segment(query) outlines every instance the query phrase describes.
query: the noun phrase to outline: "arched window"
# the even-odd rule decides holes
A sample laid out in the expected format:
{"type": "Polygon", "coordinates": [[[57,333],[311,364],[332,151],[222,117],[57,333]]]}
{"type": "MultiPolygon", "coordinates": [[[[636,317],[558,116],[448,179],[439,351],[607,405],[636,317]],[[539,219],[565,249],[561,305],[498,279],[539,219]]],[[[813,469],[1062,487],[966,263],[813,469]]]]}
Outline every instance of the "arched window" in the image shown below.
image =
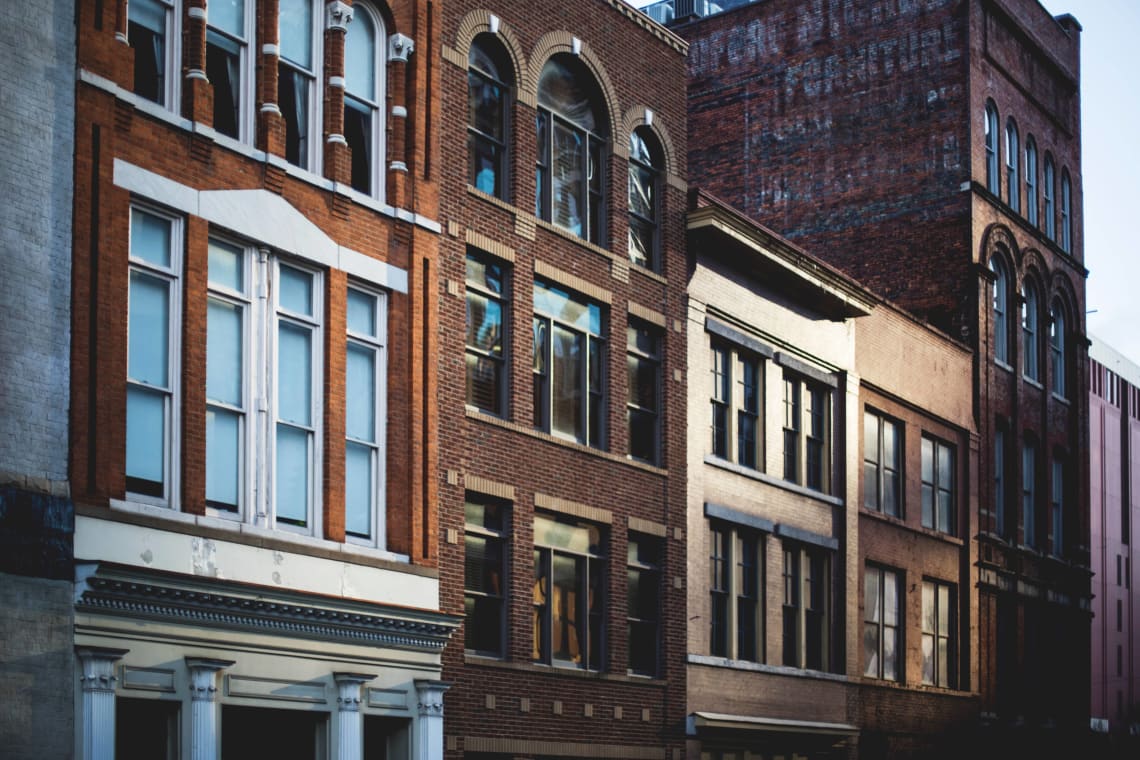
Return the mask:
{"type": "Polygon", "coordinates": [[[992,193],[1000,197],[999,161],[998,157],[999,123],[998,114],[996,106],[992,101],[988,101],[985,110],[985,125],[986,187],[992,193]]]}
{"type": "Polygon", "coordinates": [[[1064,310],[1060,302],[1054,302],[1051,312],[1050,341],[1052,388],[1055,395],[1067,399],[1066,384],[1067,361],[1066,356],[1066,327],[1064,310]]]}
{"type": "Polygon", "coordinates": [[[1023,346],[1023,373],[1026,378],[1035,381],[1039,381],[1038,332],[1038,313],[1039,305],[1036,287],[1032,281],[1026,281],[1023,291],[1022,316],[1023,346]]]}
{"type": "Polygon", "coordinates": [[[595,244],[604,245],[605,208],[604,197],[605,131],[606,115],[592,77],[582,62],[569,54],[557,54],[547,61],[541,73],[538,90],[536,184],[536,215],[595,244]]]}
{"type": "Polygon", "coordinates": [[[512,68],[495,36],[489,33],[481,33],[474,38],[469,53],[468,86],[468,165],[468,183],[481,191],[502,199],[507,200],[507,164],[508,156],[506,140],[510,109],[509,86],[512,68]]]}
{"type": "Polygon", "coordinates": [[[1043,211],[1044,217],[1044,232],[1050,240],[1056,240],[1054,197],[1055,199],[1055,170],[1052,155],[1046,152],[1044,162],[1043,189],[1044,207],[1043,211]]]}
{"type": "Polygon", "coordinates": [[[1063,167],[1061,177],[1061,239],[1060,244],[1062,249],[1067,252],[1071,252],[1072,236],[1071,195],[1071,185],[1070,176],[1067,169],[1063,167]]]}
{"type": "Polygon", "coordinates": [[[310,0],[280,0],[278,20],[279,60],[277,101],[285,124],[285,158],[292,164],[311,171],[318,171],[319,148],[321,128],[320,112],[321,98],[316,90],[322,57],[320,41],[321,36],[315,4],[310,0]]]}
{"type": "Polygon", "coordinates": [[[345,41],[345,61],[344,136],[351,153],[351,186],[361,193],[376,196],[380,194],[383,163],[381,105],[384,100],[384,52],[386,38],[383,22],[378,13],[366,3],[358,2],[354,6],[353,19],[348,25],[345,41]]]}
{"type": "Polygon", "coordinates": [[[995,255],[991,257],[991,268],[995,275],[993,305],[994,355],[995,360],[1008,364],[1009,360],[1008,341],[1008,315],[1009,279],[1006,266],[999,256],[995,255]]]}
{"type": "Polygon", "coordinates": [[[1038,225],[1038,209],[1037,150],[1035,141],[1032,135],[1028,135],[1026,140],[1025,159],[1026,210],[1028,222],[1032,225],[1038,225]]]}
{"type": "Polygon", "coordinates": [[[631,262],[658,271],[660,266],[658,257],[659,241],[659,204],[658,195],[660,171],[663,164],[662,155],[658,142],[650,129],[644,126],[635,129],[630,138],[629,184],[628,191],[629,217],[629,257],[631,262]]]}
{"type": "Polygon", "coordinates": [[[1009,205],[1013,211],[1020,212],[1020,187],[1018,167],[1020,154],[1019,143],[1019,135],[1015,120],[1011,117],[1007,120],[1006,131],[1006,158],[1007,180],[1007,197],[1009,205]]]}

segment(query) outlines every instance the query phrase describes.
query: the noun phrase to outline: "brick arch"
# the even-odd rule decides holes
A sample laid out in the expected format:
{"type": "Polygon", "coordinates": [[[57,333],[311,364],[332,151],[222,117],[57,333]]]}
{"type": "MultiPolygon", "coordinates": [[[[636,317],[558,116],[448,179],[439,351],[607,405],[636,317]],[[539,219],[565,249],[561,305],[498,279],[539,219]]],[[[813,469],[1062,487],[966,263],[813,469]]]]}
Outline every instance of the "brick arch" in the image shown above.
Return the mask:
{"type": "MultiPolygon", "coordinates": [[[[614,153],[627,159],[629,152],[628,146],[630,138],[634,130],[641,126],[646,126],[647,120],[647,114],[652,111],[645,106],[639,105],[627,110],[622,120],[621,132],[614,137],[614,153]]],[[[668,174],[677,174],[675,148],[668,130],[660,121],[654,112],[652,123],[647,126],[653,132],[662,148],[664,160],[663,173],[668,174]]]]}
{"type": "Polygon", "coordinates": [[[1070,277],[1062,270],[1056,269],[1049,278],[1049,284],[1048,295],[1050,306],[1056,301],[1060,301],[1069,321],[1069,331],[1072,335],[1077,333],[1077,327],[1081,322],[1081,317],[1077,291],[1070,277]]]}
{"type": "Polygon", "coordinates": [[[1036,248],[1028,248],[1021,252],[1019,283],[1032,278],[1038,287],[1039,293],[1043,295],[1049,294],[1049,269],[1041,253],[1036,248]]]}
{"type": "MultiPolygon", "coordinates": [[[[533,107],[537,107],[537,88],[542,69],[548,59],[557,53],[573,53],[573,34],[563,31],[553,31],[541,37],[535,45],[530,57],[530,66],[524,79],[520,79],[518,95],[519,100],[533,107]]],[[[593,76],[601,93],[607,112],[610,139],[616,141],[619,135],[617,122],[618,102],[615,89],[602,63],[587,43],[581,41],[581,48],[578,56],[593,76]]]]}
{"type": "MultiPolygon", "coordinates": [[[[491,33],[491,12],[483,8],[469,12],[460,23],[455,36],[455,48],[466,61],[473,40],[479,33],[491,33]]],[[[497,32],[495,36],[505,49],[512,66],[512,77],[516,87],[522,82],[524,73],[527,69],[527,61],[520,41],[512,29],[500,18],[497,32]]]]}
{"type": "Polygon", "coordinates": [[[1000,249],[1004,248],[1008,255],[1004,258],[1012,278],[1016,281],[1021,257],[1020,250],[1010,229],[1004,225],[996,223],[989,225],[984,234],[980,254],[982,260],[981,264],[988,268],[993,257],[1000,249]]]}

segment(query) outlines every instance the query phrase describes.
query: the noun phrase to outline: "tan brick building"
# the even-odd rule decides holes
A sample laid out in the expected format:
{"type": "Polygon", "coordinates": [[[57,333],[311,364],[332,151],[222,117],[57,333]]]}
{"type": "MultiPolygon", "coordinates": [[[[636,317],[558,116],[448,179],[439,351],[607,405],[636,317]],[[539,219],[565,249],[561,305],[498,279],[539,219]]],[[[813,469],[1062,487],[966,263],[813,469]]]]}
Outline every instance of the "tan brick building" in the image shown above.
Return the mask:
{"type": "Polygon", "coordinates": [[[487,3],[451,2],[441,5],[441,276],[438,284],[440,405],[439,472],[441,608],[466,618],[444,655],[444,677],[454,684],[447,696],[446,757],[506,758],[573,757],[672,758],[683,743],[684,558],[687,533],[684,514],[686,357],[684,323],[685,106],[683,41],[621,2],[595,0],[556,4],[494,0],[487,3]]]}

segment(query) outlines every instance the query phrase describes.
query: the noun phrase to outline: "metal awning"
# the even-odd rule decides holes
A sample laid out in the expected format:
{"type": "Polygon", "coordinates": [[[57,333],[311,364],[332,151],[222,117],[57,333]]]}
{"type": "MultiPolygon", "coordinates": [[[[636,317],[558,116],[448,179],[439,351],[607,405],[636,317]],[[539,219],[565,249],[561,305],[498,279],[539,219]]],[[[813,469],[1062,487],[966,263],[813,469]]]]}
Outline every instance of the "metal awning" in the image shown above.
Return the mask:
{"type": "Polygon", "coordinates": [[[859,729],[853,725],[842,723],[800,720],[770,717],[702,712],[695,712],[688,717],[689,734],[703,739],[736,742],[762,741],[766,744],[774,742],[782,746],[792,747],[825,749],[842,745],[859,734],[859,729]]]}

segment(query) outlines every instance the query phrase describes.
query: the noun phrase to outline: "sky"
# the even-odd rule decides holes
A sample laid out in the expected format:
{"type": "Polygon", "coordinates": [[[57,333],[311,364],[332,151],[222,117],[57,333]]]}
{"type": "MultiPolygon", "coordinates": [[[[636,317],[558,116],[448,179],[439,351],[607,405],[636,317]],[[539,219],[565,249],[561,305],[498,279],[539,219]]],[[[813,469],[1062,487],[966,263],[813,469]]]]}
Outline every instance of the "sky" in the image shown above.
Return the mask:
{"type": "MultiPolygon", "coordinates": [[[[1084,205],[1083,221],[1085,265],[1090,272],[1087,287],[1087,330],[1140,366],[1140,233],[1129,234],[1140,220],[1140,0],[1041,0],[1041,4],[1053,15],[1071,14],[1082,24],[1081,51],[1082,150],[1084,205]]],[[[631,0],[634,7],[642,7],[653,0],[631,0]]]]}

